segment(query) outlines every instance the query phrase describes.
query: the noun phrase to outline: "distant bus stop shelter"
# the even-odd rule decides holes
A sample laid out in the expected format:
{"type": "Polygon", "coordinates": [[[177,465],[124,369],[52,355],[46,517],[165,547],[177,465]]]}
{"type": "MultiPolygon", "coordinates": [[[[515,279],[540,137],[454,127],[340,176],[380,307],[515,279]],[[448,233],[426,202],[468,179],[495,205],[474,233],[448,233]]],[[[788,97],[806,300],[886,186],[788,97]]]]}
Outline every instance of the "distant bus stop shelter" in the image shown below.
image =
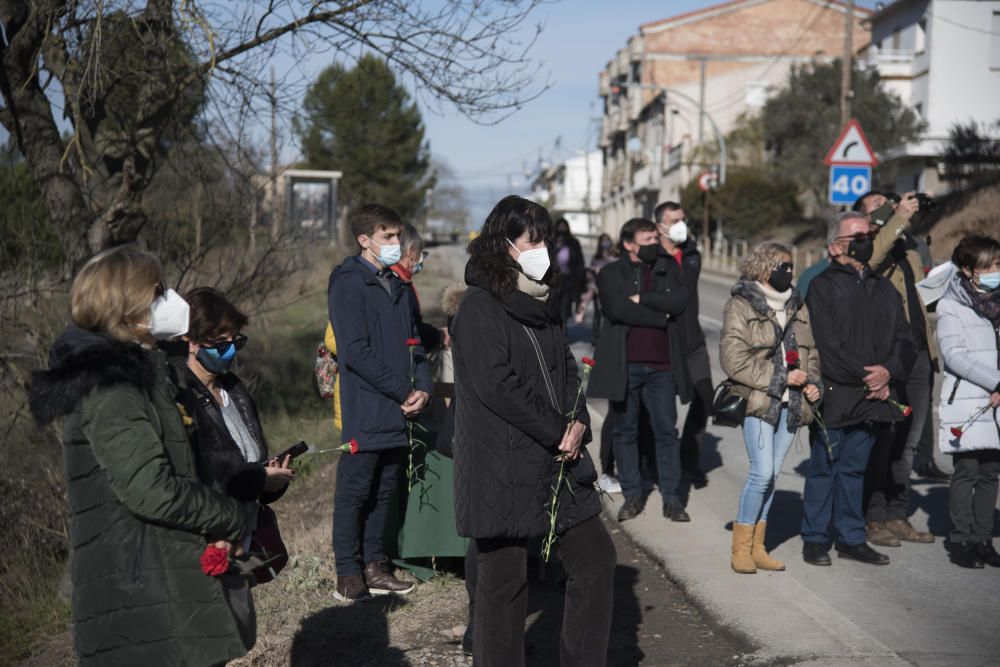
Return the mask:
{"type": "Polygon", "coordinates": [[[334,244],[337,239],[337,200],[338,182],[343,173],[338,171],[289,169],[283,172],[288,229],[296,235],[312,239],[327,238],[334,244]]]}

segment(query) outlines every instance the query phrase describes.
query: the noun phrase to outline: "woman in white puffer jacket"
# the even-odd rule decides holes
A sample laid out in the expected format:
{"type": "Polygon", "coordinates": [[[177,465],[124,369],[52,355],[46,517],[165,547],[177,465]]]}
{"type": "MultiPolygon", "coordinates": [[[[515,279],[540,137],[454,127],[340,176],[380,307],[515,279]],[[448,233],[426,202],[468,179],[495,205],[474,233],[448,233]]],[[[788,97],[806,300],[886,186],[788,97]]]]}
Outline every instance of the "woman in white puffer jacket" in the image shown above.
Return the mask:
{"type": "Polygon", "coordinates": [[[984,236],[968,236],[961,241],[953,253],[952,262],[958,269],[937,309],[938,321],[937,332],[944,368],[940,408],[940,450],[953,456],[954,470],[949,491],[949,509],[953,527],[950,536],[952,562],[963,567],[982,568],[985,564],[1000,567],[1000,556],[992,545],[992,531],[1000,468],[1000,423],[997,410],[1000,402],[1000,242],[984,236]]]}

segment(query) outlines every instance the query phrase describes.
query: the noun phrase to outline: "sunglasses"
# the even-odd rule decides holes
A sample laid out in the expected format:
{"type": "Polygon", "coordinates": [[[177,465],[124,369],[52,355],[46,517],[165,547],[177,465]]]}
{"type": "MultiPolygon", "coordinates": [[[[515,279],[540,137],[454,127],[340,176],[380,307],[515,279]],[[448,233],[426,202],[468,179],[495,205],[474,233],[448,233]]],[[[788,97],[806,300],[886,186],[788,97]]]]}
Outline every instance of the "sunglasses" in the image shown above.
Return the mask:
{"type": "Polygon", "coordinates": [[[237,351],[242,350],[248,341],[248,337],[242,334],[238,334],[230,340],[225,340],[215,341],[214,343],[201,345],[202,348],[213,349],[220,355],[224,355],[228,353],[230,346],[234,346],[237,351]]]}
{"type": "Polygon", "coordinates": [[[873,240],[876,236],[878,232],[859,232],[851,235],[841,236],[837,237],[837,240],[845,239],[849,239],[852,241],[860,243],[866,240],[873,240]]]}
{"type": "Polygon", "coordinates": [[[154,290],[154,298],[157,299],[161,298],[165,295],[166,289],[164,283],[158,282],[154,290]]]}
{"type": "Polygon", "coordinates": [[[793,263],[789,262],[783,262],[776,265],[774,271],[779,273],[792,272],[794,267],[793,263]]]}

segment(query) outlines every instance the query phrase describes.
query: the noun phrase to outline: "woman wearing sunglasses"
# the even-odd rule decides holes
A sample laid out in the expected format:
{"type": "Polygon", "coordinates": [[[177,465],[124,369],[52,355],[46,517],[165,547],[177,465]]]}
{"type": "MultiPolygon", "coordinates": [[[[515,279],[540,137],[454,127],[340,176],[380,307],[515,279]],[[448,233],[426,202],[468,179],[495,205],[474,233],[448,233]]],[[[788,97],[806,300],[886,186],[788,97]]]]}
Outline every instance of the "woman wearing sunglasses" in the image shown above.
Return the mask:
{"type": "MultiPolygon", "coordinates": [[[[243,383],[231,370],[233,362],[248,340],[241,332],[249,319],[219,291],[203,286],[187,293],[184,298],[190,306],[190,325],[184,340],[187,344],[186,364],[177,372],[178,401],[187,417],[188,432],[196,457],[199,476],[203,482],[238,500],[255,503],[258,510],[255,525],[261,530],[264,514],[273,517],[269,509],[260,509],[281,497],[294,475],[287,457],[282,461],[269,460],[268,451],[255,403],[243,383]]],[[[255,617],[247,578],[231,574],[224,583],[234,613],[240,619],[248,649],[255,643],[255,617]]],[[[248,536],[241,545],[244,552],[251,552],[252,536],[248,536]]]]}
{"type": "Polygon", "coordinates": [[[814,419],[809,404],[820,399],[820,364],[810,324],[809,314],[798,291],[792,286],[793,268],[790,252],[784,245],[764,242],[748,254],[741,267],[741,279],[732,287],[731,297],[724,309],[724,319],[720,343],[721,366],[734,384],[734,392],[747,398],[743,435],[750,462],[750,472],[741,495],[733,533],[731,566],[736,573],[754,573],[758,570],[785,570],[784,564],[770,557],[764,546],[768,512],[775,493],[775,484],[784,459],[799,428],[814,419]]]}

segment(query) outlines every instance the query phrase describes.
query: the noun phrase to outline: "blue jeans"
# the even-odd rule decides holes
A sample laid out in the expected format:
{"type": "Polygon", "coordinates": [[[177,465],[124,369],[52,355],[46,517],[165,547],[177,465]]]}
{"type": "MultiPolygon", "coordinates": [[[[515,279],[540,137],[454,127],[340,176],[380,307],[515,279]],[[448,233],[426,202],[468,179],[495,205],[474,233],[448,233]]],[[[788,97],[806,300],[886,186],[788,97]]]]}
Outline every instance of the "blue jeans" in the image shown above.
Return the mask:
{"type": "Polygon", "coordinates": [[[354,455],[342,455],[338,463],[333,516],[333,547],[337,576],[361,575],[364,564],[384,560],[383,539],[391,498],[399,482],[400,472],[407,458],[407,448],[395,448],[379,451],[360,452],[354,455]]]}
{"type": "Polygon", "coordinates": [[[876,435],[876,427],[870,424],[859,424],[841,428],[828,428],[828,436],[832,452],[831,460],[818,428],[814,426],[810,429],[811,456],[804,491],[804,510],[801,531],[803,541],[828,543],[833,540],[829,530],[831,522],[838,541],[846,545],[865,544],[866,536],[863,502],[864,475],[876,435]]]}
{"type": "Polygon", "coordinates": [[[672,372],[655,370],[641,364],[628,363],[628,383],[625,401],[612,401],[612,409],[615,414],[613,448],[619,481],[625,498],[639,498],[642,494],[639,460],[638,433],[640,406],[644,404],[649,414],[653,431],[660,492],[664,505],[673,502],[679,502],[678,489],[680,481],[680,442],[676,425],[677,415],[675,386],[672,372]]]}
{"type": "Polygon", "coordinates": [[[754,524],[760,521],[766,521],[775,491],[775,485],[784,459],[787,454],[796,434],[788,431],[787,426],[788,409],[783,407],[776,428],[761,419],[754,417],[745,417],[743,425],[743,435],[750,462],[749,476],[741,494],[736,522],[742,524],[754,524]]]}

